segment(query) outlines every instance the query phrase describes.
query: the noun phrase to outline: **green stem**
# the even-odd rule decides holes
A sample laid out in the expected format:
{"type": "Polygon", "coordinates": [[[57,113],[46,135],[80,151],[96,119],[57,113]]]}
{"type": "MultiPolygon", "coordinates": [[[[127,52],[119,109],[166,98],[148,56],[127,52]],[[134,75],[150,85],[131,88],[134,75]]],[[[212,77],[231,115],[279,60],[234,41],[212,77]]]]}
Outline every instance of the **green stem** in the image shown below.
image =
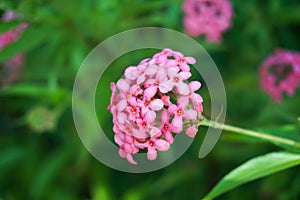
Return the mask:
{"type": "Polygon", "coordinates": [[[267,134],[259,132],[241,128],[229,125],[223,124],[213,121],[206,119],[204,119],[198,123],[198,126],[202,125],[203,126],[210,127],[218,129],[221,129],[232,132],[257,138],[268,141],[276,143],[280,143],[288,145],[293,147],[300,148],[300,143],[296,142],[292,140],[267,134]]]}

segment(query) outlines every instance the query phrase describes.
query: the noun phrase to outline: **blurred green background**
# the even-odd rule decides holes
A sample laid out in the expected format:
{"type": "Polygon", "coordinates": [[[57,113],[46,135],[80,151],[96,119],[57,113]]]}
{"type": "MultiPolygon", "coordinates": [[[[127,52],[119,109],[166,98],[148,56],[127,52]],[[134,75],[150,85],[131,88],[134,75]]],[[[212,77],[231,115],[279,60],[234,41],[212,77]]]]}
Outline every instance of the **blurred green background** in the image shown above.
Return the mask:
{"type": "MultiPolygon", "coordinates": [[[[88,153],[79,139],[73,122],[71,106],[71,98],[73,83],[76,73],[86,55],[99,43],[112,35],[131,28],[150,26],[164,27],[183,32],[182,17],[182,0],[137,0],[133,1],[125,0],[74,1],[70,0],[0,0],[0,15],[10,9],[22,15],[19,22],[28,22],[29,26],[19,40],[0,51],[0,63],[21,52],[26,52],[26,58],[18,81],[6,88],[0,89],[0,200],[32,199],[62,199],[67,200],[86,199],[97,200],[114,199],[135,200],[160,199],[200,199],[228,172],[250,158],[272,151],[280,149],[271,144],[225,132],[211,153],[203,159],[199,159],[197,155],[207,129],[201,127],[192,145],[182,157],[168,167],[155,172],[140,174],[128,174],[111,169],[100,163],[88,153]]],[[[209,53],[214,60],[222,75],[226,89],[228,105],[226,123],[257,130],[272,130],[282,134],[288,134],[290,129],[295,134],[300,134],[300,123],[297,119],[300,115],[300,90],[292,97],[285,97],[283,104],[274,103],[259,85],[259,66],[263,59],[272,53],[275,48],[279,47],[296,51],[300,49],[300,2],[296,0],[250,0],[246,1],[232,0],[234,11],[232,26],[223,36],[223,42],[219,44],[207,43],[203,37],[195,38],[209,53]]],[[[218,199],[300,199],[300,168],[296,167],[244,185],[223,195],[218,199]]],[[[109,83],[120,78],[125,68],[153,55],[157,50],[146,49],[126,54],[114,62],[100,81],[96,101],[99,120],[109,137],[113,137],[111,115],[104,108],[108,105],[110,94],[109,83]]],[[[200,92],[206,102],[210,100],[204,84],[200,92]]],[[[208,103],[204,103],[204,113],[209,115],[208,103]]],[[[6,29],[1,21],[0,30],[6,29]]],[[[194,79],[201,79],[195,74],[194,79]]]]}

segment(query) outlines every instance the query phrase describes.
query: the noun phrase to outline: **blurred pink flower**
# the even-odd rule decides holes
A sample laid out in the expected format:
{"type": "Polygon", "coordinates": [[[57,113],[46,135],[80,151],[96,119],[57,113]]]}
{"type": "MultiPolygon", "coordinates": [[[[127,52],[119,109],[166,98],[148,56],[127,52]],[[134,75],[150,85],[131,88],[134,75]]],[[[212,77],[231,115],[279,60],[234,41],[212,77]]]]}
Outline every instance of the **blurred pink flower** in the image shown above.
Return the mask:
{"type": "MultiPolygon", "coordinates": [[[[126,158],[131,164],[138,164],[133,160],[133,155],[139,152],[140,149],[147,149],[147,158],[154,161],[157,157],[157,151],[167,151],[174,140],[173,135],[182,132],[186,124],[193,124],[197,123],[197,118],[202,114],[202,99],[200,95],[195,93],[200,88],[201,84],[197,81],[193,81],[188,84],[187,80],[191,76],[189,64],[195,63],[195,59],[191,57],[185,57],[182,53],[174,51],[170,49],[165,49],[150,58],[144,59],[136,66],[131,66],[126,69],[124,78],[119,79],[116,84],[111,82],[112,94],[108,108],[113,116],[113,130],[115,133],[115,141],[120,148],[119,153],[122,158],[126,158]]],[[[188,129],[187,133],[190,137],[196,135],[195,129],[188,129]]]]}
{"type": "Polygon", "coordinates": [[[183,10],[185,14],[183,21],[186,33],[191,36],[197,37],[201,35],[205,35],[207,40],[211,42],[220,42],[222,38],[222,34],[231,26],[231,21],[233,13],[232,5],[229,0],[185,0],[183,6],[183,10]]]}
{"type": "Polygon", "coordinates": [[[266,92],[270,94],[274,101],[281,102],[283,93],[289,94],[289,96],[293,95],[295,91],[300,85],[300,53],[282,49],[276,49],[274,53],[265,59],[261,65],[260,70],[260,82],[263,88],[266,92]]]}
{"type": "MultiPolygon", "coordinates": [[[[1,77],[1,86],[7,86],[13,82],[18,79],[19,73],[20,70],[23,64],[24,58],[25,57],[23,53],[21,53],[8,60],[3,63],[3,67],[1,73],[3,77],[1,77]]],[[[0,35],[0,51],[6,47],[8,45],[16,41],[27,26],[27,24],[23,23],[10,30],[1,34],[0,35]]],[[[16,19],[18,17],[14,12],[10,11],[9,11],[5,13],[1,19],[1,21],[8,21],[16,19]]]]}

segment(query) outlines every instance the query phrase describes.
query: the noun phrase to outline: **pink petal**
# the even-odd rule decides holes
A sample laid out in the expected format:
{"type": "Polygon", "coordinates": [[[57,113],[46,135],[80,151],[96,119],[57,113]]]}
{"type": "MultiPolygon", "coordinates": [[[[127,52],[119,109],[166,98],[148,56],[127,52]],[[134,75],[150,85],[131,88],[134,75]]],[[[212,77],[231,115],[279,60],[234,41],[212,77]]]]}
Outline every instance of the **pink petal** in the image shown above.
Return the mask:
{"type": "Polygon", "coordinates": [[[172,80],[167,80],[169,81],[165,81],[159,84],[159,88],[160,92],[165,93],[166,93],[172,90],[175,84],[174,83],[172,80]]]}
{"type": "Polygon", "coordinates": [[[149,133],[151,137],[153,137],[161,133],[160,129],[156,127],[151,127],[150,132],[149,133]]]}
{"type": "Polygon", "coordinates": [[[172,127],[172,132],[175,133],[181,133],[182,131],[182,127],[172,127]]]}
{"type": "Polygon", "coordinates": [[[190,66],[188,64],[184,63],[183,63],[181,64],[180,65],[180,69],[185,72],[189,72],[190,70],[190,66]]]}
{"type": "Polygon", "coordinates": [[[133,137],[129,135],[126,135],[125,138],[126,142],[131,144],[132,143],[134,142],[133,137]]]}
{"type": "Polygon", "coordinates": [[[177,102],[178,106],[182,108],[183,109],[185,109],[189,102],[189,101],[188,97],[180,97],[177,102]]]}
{"type": "Polygon", "coordinates": [[[119,149],[119,153],[120,157],[125,158],[126,158],[127,153],[122,149],[119,149]]]}
{"type": "Polygon", "coordinates": [[[142,63],[144,64],[140,64],[137,66],[138,74],[143,74],[147,67],[147,63],[142,63]]]}
{"type": "Polygon", "coordinates": [[[156,94],[157,90],[157,86],[152,86],[148,87],[144,92],[144,96],[147,98],[145,99],[150,99],[156,94]]]}
{"type": "Polygon", "coordinates": [[[189,85],[183,82],[178,82],[176,85],[179,93],[183,95],[187,95],[191,92],[190,91],[189,85]]]}
{"type": "Polygon", "coordinates": [[[203,107],[202,103],[193,102],[193,106],[196,111],[202,113],[203,111],[203,107]]]}
{"type": "Polygon", "coordinates": [[[178,57],[182,58],[183,56],[183,54],[181,52],[177,51],[175,51],[171,50],[172,53],[173,51],[174,57],[178,57]]]}
{"type": "Polygon", "coordinates": [[[176,114],[178,110],[178,107],[176,105],[172,104],[173,105],[170,105],[168,109],[169,113],[176,114]]]}
{"type": "Polygon", "coordinates": [[[191,73],[189,72],[180,72],[179,75],[180,76],[182,80],[186,80],[191,77],[191,73]]]}
{"type": "Polygon", "coordinates": [[[127,115],[125,113],[121,112],[117,115],[117,119],[120,124],[124,124],[127,118],[127,115]]]}
{"type": "Polygon", "coordinates": [[[160,139],[159,139],[155,141],[155,148],[160,151],[167,151],[169,149],[170,145],[169,143],[164,140],[160,139]]]}
{"type": "Polygon", "coordinates": [[[144,120],[149,124],[153,122],[154,120],[155,122],[156,117],[156,113],[154,111],[148,110],[145,114],[144,120]]]}
{"type": "Polygon", "coordinates": [[[133,66],[129,67],[125,70],[125,77],[130,80],[135,80],[138,76],[137,68],[135,67],[131,67],[133,66]]]}
{"type": "Polygon", "coordinates": [[[130,87],[128,82],[124,79],[120,79],[117,83],[117,87],[120,91],[124,92],[124,93],[129,91],[129,87],[130,87]]]}
{"type": "Polygon", "coordinates": [[[149,62],[150,58],[145,58],[147,59],[143,59],[139,64],[140,65],[142,65],[148,62],[149,62]]]}
{"type": "Polygon", "coordinates": [[[157,157],[157,152],[153,147],[149,147],[151,148],[148,148],[147,156],[148,160],[155,160],[157,157]]]}
{"type": "Polygon", "coordinates": [[[179,68],[168,68],[168,75],[170,79],[174,79],[172,78],[177,75],[179,70],[177,69],[179,68]]]}
{"type": "Polygon", "coordinates": [[[108,107],[107,108],[108,110],[112,110],[110,109],[114,106],[116,95],[116,87],[115,83],[112,82],[110,85],[111,91],[112,89],[112,94],[110,98],[110,103],[108,107]]]}
{"type": "Polygon", "coordinates": [[[114,139],[116,143],[120,146],[122,146],[124,143],[125,142],[121,139],[120,134],[115,134],[114,139]]]}
{"type": "Polygon", "coordinates": [[[194,102],[198,102],[202,103],[203,102],[203,98],[198,94],[196,93],[192,93],[191,96],[191,100],[194,102]]]}
{"type": "Polygon", "coordinates": [[[144,139],[148,137],[146,133],[146,132],[139,130],[134,129],[133,131],[132,129],[132,136],[133,136],[138,139],[144,139]]]}
{"type": "Polygon", "coordinates": [[[137,105],[137,101],[135,97],[130,97],[128,100],[128,101],[132,106],[136,106],[137,105]]]}
{"type": "Polygon", "coordinates": [[[137,84],[140,84],[144,82],[145,81],[145,77],[146,76],[142,75],[138,77],[137,80],[137,84]]]}
{"type": "Polygon", "coordinates": [[[145,74],[151,76],[156,74],[157,70],[156,68],[152,67],[148,67],[145,72],[145,74]]]}
{"type": "Polygon", "coordinates": [[[197,115],[197,112],[194,110],[185,110],[184,113],[183,117],[187,119],[194,120],[192,119],[196,119],[197,115]]]}
{"type": "Polygon", "coordinates": [[[135,140],[134,145],[140,149],[148,148],[149,146],[149,144],[147,142],[143,143],[141,143],[136,141],[135,140]]]}
{"type": "Polygon", "coordinates": [[[186,131],[186,133],[189,137],[194,138],[195,136],[198,131],[198,129],[193,126],[189,127],[186,131]]]}
{"type": "Polygon", "coordinates": [[[168,62],[166,64],[167,67],[174,67],[178,65],[178,62],[175,60],[168,60],[168,62]]]}
{"type": "Polygon", "coordinates": [[[130,87],[130,93],[135,96],[140,95],[138,94],[142,94],[143,91],[142,90],[140,87],[141,86],[135,85],[134,85],[130,87]]]}
{"type": "Polygon", "coordinates": [[[126,143],[125,142],[124,147],[125,152],[132,153],[133,149],[130,144],[126,143]]]}
{"type": "Polygon", "coordinates": [[[157,73],[156,75],[156,79],[160,82],[161,82],[167,79],[167,74],[165,69],[164,68],[160,68],[157,73]]]}
{"type": "Polygon", "coordinates": [[[189,83],[190,88],[192,92],[197,91],[199,88],[200,90],[201,84],[199,81],[193,81],[189,83]]]}
{"type": "Polygon", "coordinates": [[[173,120],[172,121],[172,125],[174,128],[175,129],[178,131],[178,130],[182,130],[183,122],[182,121],[182,117],[175,116],[173,120]]]}
{"type": "Polygon", "coordinates": [[[167,106],[171,104],[170,97],[165,95],[161,97],[162,102],[163,100],[164,105],[168,105],[167,106]]]}
{"type": "Polygon", "coordinates": [[[174,140],[173,136],[170,131],[166,131],[164,134],[164,136],[167,142],[171,144],[172,144],[174,140]]]}
{"type": "Polygon", "coordinates": [[[113,93],[117,92],[116,91],[116,87],[115,83],[112,82],[110,85],[110,87],[113,93]]]}
{"type": "Polygon", "coordinates": [[[145,117],[146,118],[149,113],[147,113],[151,110],[149,108],[144,106],[144,104],[142,104],[138,106],[142,106],[141,109],[141,113],[140,113],[142,117],[145,117]]]}
{"type": "Polygon", "coordinates": [[[119,102],[117,105],[118,112],[119,111],[123,111],[127,106],[127,101],[124,99],[120,101],[119,102]]]}
{"type": "Polygon", "coordinates": [[[123,137],[124,133],[120,130],[122,129],[119,127],[121,124],[117,124],[115,123],[113,127],[113,131],[117,134],[118,134],[121,139],[124,140],[124,135],[123,137]]]}
{"type": "Polygon", "coordinates": [[[164,109],[161,114],[161,118],[162,124],[169,121],[170,115],[168,111],[169,110],[166,110],[164,109]]]}
{"type": "Polygon", "coordinates": [[[144,87],[147,88],[155,84],[156,82],[156,80],[154,79],[147,79],[144,84],[144,87]]]}
{"type": "Polygon", "coordinates": [[[197,93],[193,93],[190,97],[194,108],[197,112],[203,112],[203,107],[202,103],[203,101],[202,97],[198,94],[197,93]]]}
{"type": "Polygon", "coordinates": [[[196,62],[195,58],[191,57],[185,57],[186,61],[190,64],[195,64],[196,62]]]}
{"type": "Polygon", "coordinates": [[[158,57],[157,58],[158,63],[164,63],[168,61],[168,60],[167,56],[162,56],[162,55],[158,57]]]}
{"type": "Polygon", "coordinates": [[[134,165],[138,165],[137,164],[136,160],[135,162],[131,154],[127,154],[126,159],[127,157],[128,162],[134,165]]]}
{"type": "Polygon", "coordinates": [[[157,111],[162,109],[164,104],[163,105],[163,101],[159,99],[157,99],[153,100],[150,104],[150,106],[152,110],[157,111]]]}

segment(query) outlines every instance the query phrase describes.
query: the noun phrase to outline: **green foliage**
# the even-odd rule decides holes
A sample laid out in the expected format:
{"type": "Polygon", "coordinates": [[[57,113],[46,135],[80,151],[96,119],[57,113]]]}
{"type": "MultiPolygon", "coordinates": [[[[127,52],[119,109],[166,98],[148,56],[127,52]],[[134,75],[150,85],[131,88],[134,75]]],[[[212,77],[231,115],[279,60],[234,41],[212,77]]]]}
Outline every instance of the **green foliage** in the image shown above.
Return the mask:
{"type": "Polygon", "coordinates": [[[295,154],[284,152],[277,152],[275,153],[270,153],[250,160],[240,166],[236,168],[224,177],[212,190],[208,195],[203,198],[205,199],[212,199],[240,185],[248,182],[271,174],[300,164],[300,154],[295,154]]]}

